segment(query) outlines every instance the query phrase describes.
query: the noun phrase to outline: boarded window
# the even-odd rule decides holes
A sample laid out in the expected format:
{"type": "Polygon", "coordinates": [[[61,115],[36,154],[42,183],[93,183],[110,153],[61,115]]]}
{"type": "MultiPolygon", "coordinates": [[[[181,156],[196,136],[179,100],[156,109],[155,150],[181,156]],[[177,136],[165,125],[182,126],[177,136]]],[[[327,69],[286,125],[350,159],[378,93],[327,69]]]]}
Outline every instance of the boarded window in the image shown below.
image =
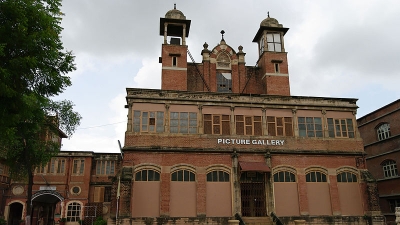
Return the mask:
{"type": "Polygon", "coordinates": [[[136,132],[164,132],[164,112],[158,111],[157,112],[151,111],[141,111],[135,110],[133,114],[134,118],[133,119],[133,131],[136,132]]]}
{"type": "Polygon", "coordinates": [[[209,114],[205,114],[203,115],[204,121],[204,133],[207,134],[218,134],[229,135],[230,133],[230,116],[228,115],[217,115],[209,114]]]}
{"type": "Polygon", "coordinates": [[[239,135],[262,135],[262,127],[261,116],[248,116],[238,115],[234,118],[236,118],[236,134],[239,135]]]}
{"type": "Polygon", "coordinates": [[[267,116],[268,135],[271,136],[293,136],[293,131],[292,118],[290,117],[279,117],[267,116]]]}

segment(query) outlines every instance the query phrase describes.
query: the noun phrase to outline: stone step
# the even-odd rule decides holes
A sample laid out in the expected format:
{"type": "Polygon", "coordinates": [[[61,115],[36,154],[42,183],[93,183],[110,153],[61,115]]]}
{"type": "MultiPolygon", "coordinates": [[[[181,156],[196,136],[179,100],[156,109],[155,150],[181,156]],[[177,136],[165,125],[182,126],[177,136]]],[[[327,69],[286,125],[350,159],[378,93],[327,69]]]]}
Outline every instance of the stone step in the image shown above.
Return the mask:
{"type": "Polygon", "coordinates": [[[242,219],[245,223],[247,225],[273,225],[273,222],[271,217],[242,217],[242,219]]]}

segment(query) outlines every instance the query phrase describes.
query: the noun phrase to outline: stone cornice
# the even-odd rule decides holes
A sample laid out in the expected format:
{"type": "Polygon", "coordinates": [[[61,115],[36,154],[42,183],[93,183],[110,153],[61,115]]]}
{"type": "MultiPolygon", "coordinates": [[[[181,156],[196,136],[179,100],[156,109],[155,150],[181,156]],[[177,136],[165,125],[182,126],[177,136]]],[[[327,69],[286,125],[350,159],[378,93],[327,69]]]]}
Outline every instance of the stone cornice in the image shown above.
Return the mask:
{"type": "Polygon", "coordinates": [[[187,104],[197,104],[201,103],[205,106],[209,105],[228,106],[261,108],[294,109],[310,109],[319,110],[323,109],[328,110],[349,111],[353,111],[358,108],[356,104],[357,99],[351,98],[310,97],[302,96],[281,96],[261,94],[247,94],[225,93],[195,92],[148,89],[126,88],[127,94],[126,98],[128,103],[137,102],[149,103],[150,101],[154,103],[187,104]]]}

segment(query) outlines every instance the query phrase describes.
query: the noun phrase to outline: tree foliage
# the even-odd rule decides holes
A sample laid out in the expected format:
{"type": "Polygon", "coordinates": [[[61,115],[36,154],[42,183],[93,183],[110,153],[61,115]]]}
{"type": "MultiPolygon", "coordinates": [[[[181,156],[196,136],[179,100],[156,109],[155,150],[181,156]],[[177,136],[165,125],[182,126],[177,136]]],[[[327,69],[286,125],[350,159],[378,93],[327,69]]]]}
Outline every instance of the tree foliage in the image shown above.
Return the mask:
{"type": "MultiPolygon", "coordinates": [[[[74,111],[72,102],[66,100],[62,101],[53,101],[52,97],[56,96],[63,92],[65,88],[71,85],[71,81],[67,73],[75,70],[74,57],[71,52],[64,49],[60,36],[62,29],[60,25],[62,14],[60,10],[62,0],[0,0],[0,156],[9,164],[11,174],[28,177],[30,187],[34,168],[45,163],[60,150],[59,142],[49,141],[49,133],[59,134],[59,127],[70,137],[80,122],[81,116],[74,111]]],[[[28,201],[30,196],[28,192],[28,201]]]]}

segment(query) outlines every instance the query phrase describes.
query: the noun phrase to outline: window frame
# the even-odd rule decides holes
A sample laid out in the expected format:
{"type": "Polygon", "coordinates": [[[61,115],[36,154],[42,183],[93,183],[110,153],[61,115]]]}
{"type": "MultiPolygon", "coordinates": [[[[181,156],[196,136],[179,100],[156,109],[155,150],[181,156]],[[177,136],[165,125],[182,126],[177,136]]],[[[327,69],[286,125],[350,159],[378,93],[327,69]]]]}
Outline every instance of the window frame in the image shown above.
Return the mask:
{"type": "Polygon", "coordinates": [[[273,182],[282,183],[289,183],[296,182],[296,174],[291,171],[287,170],[282,170],[275,172],[273,175],[273,182]]]}
{"type": "Polygon", "coordinates": [[[323,123],[321,122],[323,121],[321,117],[298,117],[298,123],[299,133],[299,137],[315,137],[317,138],[324,137],[323,123]],[[319,119],[321,123],[317,123],[316,124],[315,119],[319,119]],[[319,124],[320,128],[320,129],[317,130],[317,127],[319,124]],[[299,121],[304,118],[304,122],[299,121]],[[304,130],[305,134],[303,136],[302,133],[304,130]],[[320,136],[317,136],[317,133],[320,133],[320,136]],[[313,135],[310,135],[312,131],[313,135]],[[304,129],[302,128],[304,125],[304,129]]]}
{"type": "Polygon", "coordinates": [[[267,51],[272,52],[283,52],[282,47],[282,40],[281,33],[273,32],[266,34],[267,47],[267,51]],[[277,39],[278,36],[279,38],[279,40],[275,40],[277,39]],[[272,40],[271,38],[272,36],[272,40]]]}
{"type": "Polygon", "coordinates": [[[394,178],[400,176],[398,175],[397,162],[395,160],[389,159],[387,160],[386,160],[381,164],[382,166],[384,178],[394,178]]]}
{"type": "Polygon", "coordinates": [[[65,174],[65,170],[66,160],[65,158],[52,157],[49,163],[48,173],[46,174],[65,174]]]}
{"type": "Polygon", "coordinates": [[[293,128],[293,118],[291,117],[285,117],[271,116],[267,116],[267,128],[268,136],[282,136],[291,137],[294,135],[293,128]],[[279,134],[279,129],[281,128],[282,130],[282,134],[279,134]],[[286,121],[289,120],[291,121],[286,121]],[[272,119],[273,117],[273,121],[272,119]]]}
{"type": "Polygon", "coordinates": [[[84,175],[85,163],[85,159],[75,159],[73,160],[72,169],[72,175],[84,175]]]}
{"type": "Polygon", "coordinates": [[[355,138],[356,132],[355,128],[353,118],[327,118],[327,122],[329,137],[332,138],[355,138]],[[351,121],[351,124],[349,124],[349,121],[351,121]],[[342,123],[344,120],[345,124],[342,123]],[[343,127],[344,128],[346,129],[344,131],[343,127]]]}
{"type": "Polygon", "coordinates": [[[207,172],[206,177],[206,181],[209,182],[230,182],[230,174],[227,172],[223,170],[220,170],[216,169],[218,170],[214,170],[207,172]]]}
{"type": "Polygon", "coordinates": [[[239,115],[235,115],[235,121],[236,135],[257,136],[261,136],[263,135],[262,122],[262,116],[255,116],[239,115]],[[237,129],[242,127],[242,130],[237,129]]]}
{"type": "Polygon", "coordinates": [[[148,133],[160,133],[164,132],[165,118],[165,112],[163,111],[149,111],[137,110],[133,110],[133,121],[132,119],[133,132],[148,133]],[[154,130],[150,130],[150,126],[154,126],[154,130]],[[147,120],[146,124],[143,123],[147,120]]]}
{"type": "Polygon", "coordinates": [[[116,162],[115,160],[96,160],[96,175],[104,175],[108,176],[109,175],[113,175],[115,174],[115,170],[116,162]]]}
{"type": "Polygon", "coordinates": [[[321,171],[317,170],[310,170],[312,171],[307,171],[305,175],[306,177],[306,183],[327,183],[328,181],[327,174],[321,171]],[[312,175],[313,173],[314,175],[314,176],[312,175]],[[319,175],[320,173],[320,177],[319,175]]]}
{"type": "Polygon", "coordinates": [[[217,92],[220,93],[232,93],[232,73],[230,72],[217,72],[216,77],[217,92]],[[229,74],[230,75],[230,79],[226,78],[227,77],[223,75],[225,74],[229,74]],[[223,87],[220,85],[224,85],[223,87]]]}
{"type": "Polygon", "coordinates": [[[196,134],[198,133],[197,128],[198,130],[197,112],[170,112],[169,121],[170,133],[174,133],[187,134],[196,134]],[[183,115],[187,113],[187,118],[182,118],[182,114],[183,115]],[[185,122],[187,126],[182,126],[185,122]],[[177,131],[172,131],[175,127],[177,131]],[[186,128],[186,132],[182,132],[185,130],[182,128],[186,128]],[[176,118],[172,115],[177,114],[176,118]],[[173,126],[175,120],[176,122],[176,127],[174,124],[173,126]]]}
{"type": "Polygon", "coordinates": [[[203,132],[204,134],[223,135],[231,135],[230,128],[231,115],[222,114],[203,114],[203,126],[204,130],[203,132]],[[206,127],[210,127],[210,131],[206,128],[206,127]],[[211,117],[209,118],[205,118],[209,116],[211,117]],[[216,131],[220,130],[219,131],[219,132],[216,131]],[[217,119],[218,121],[215,120],[217,119]]]}
{"type": "Polygon", "coordinates": [[[171,173],[171,177],[170,181],[173,182],[196,182],[196,175],[193,171],[186,169],[180,169],[176,170],[171,173]]]}
{"type": "Polygon", "coordinates": [[[382,123],[384,124],[381,124],[377,127],[376,131],[377,133],[378,141],[381,141],[389,138],[390,136],[391,138],[390,125],[389,123],[382,123]]]}
{"type": "Polygon", "coordinates": [[[358,178],[357,174],[354,173],[349,171],[342,171],[338,173],[337,174],[337,182],[340,183],[358,183],[358,178]]]}
{"type": "Polygon", "coordinates": [[[70,202],[67,206],[67,214],[66,216],[67,222],[79,222],[77,221],[81,220],[82,210],[82,204],[78,202],[70,202]]]}
{"type": "Polygon", "coordinates": [[[135,177],[134,175],[135,181],[140,182],[157,182],[161,181],[161,174],[159,171],[152,169],[143,169],[135,172],[135,177]],[[151,171],[153,175],[153,176],[150,180],[150,172],[148,171],[151,171]],[[142,178],[146,177],[145,178],[145,179],[142,178]]]}

